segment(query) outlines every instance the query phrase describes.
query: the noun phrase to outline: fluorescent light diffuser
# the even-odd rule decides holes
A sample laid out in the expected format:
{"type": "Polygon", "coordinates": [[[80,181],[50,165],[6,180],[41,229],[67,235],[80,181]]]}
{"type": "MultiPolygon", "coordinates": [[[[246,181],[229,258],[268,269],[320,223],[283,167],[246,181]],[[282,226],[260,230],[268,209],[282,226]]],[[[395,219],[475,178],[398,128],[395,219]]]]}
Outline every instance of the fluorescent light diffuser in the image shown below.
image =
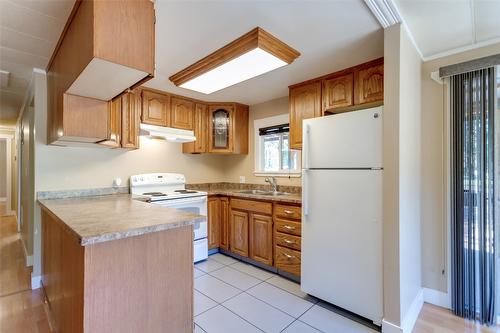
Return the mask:
{"type": "Polygon", "coordinates": [[[204,93],[209,94],[289,64],[301,54],[295,50],[260,28],[255,29],[176,74],[169,78],[176,85],[180,87],[204,93]]]}
{"type": "Polygon", "coordinates": [[[273,55],[259,48],[256,48],[216,68],[180,85],[180,87],[204,93],[209,94],[222,89],[260,75],[286,65],[287,63],[273,55]]]}

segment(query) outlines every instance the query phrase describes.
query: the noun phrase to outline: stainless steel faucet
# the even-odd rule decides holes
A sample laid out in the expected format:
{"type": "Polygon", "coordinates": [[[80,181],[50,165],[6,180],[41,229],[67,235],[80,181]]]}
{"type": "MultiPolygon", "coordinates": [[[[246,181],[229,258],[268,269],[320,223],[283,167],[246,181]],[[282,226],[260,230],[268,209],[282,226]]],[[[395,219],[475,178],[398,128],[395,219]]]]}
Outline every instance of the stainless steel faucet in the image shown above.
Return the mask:
{"type": "Polygon", "coordinates": [[[265,182],[269,183],[271,188],[272,193],[273,192],[277,192],[277,181],[276,177],[272,176],[273,177],[267,177],[265,178],[265,182]]]}

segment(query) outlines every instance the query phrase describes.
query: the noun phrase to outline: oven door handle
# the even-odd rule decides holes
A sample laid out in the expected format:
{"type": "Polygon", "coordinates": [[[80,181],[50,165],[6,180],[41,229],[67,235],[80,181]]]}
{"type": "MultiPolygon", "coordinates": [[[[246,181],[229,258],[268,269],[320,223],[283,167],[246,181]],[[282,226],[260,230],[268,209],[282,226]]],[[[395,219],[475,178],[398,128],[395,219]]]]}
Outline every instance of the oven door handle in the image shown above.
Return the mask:
{"type": "Polygon", "coordinates": [[[187,198],[175,199],[163,200],[152,202],[166,207],[174,207],[180,205],[196,203],[200,203],[207,202],[207,196],[201,196],[199,197],[189,198],[190,200],[187,198]]]}

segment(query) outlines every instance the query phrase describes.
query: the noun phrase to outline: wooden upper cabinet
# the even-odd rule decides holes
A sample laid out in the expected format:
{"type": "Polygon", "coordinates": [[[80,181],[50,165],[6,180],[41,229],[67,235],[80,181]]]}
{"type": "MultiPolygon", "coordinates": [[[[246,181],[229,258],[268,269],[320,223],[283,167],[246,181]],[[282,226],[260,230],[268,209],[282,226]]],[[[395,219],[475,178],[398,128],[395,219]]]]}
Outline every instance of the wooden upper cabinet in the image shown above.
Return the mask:
{"type": "Polygon", "coordinates": [[[194,115],[195,111],[194,108],[195,104],[192,100],[171,96],[171,108],[170,106],[171,113],[171,127],[181,129],[189,130],[193,130],[194,115]]]}
{"type": "Polygon", "coordinates": [[[196,138],[196,141],[183,144],[183,153],[203,153],[207,152],[207,142],[208,130],[207,126],[208,122],[208,105],[200,103],[196,103],[194,110],[194,134],[196,138]]]}
{"type": "Polygon", "coordinates": [[[227,104],[213,104],[209,106],[208,117],[208,147],[207,151],[211,153],[244,154],[248,154],[248,119],[249,111],[248,106],[235,103],[229,103],[227,104]]]}
{"type": "Polygon", "coordinates": [[[233,252],[245,257],[249,257],[248,231],[249,223],[249,213],[235,210],[231,210],[230,215],[230,250],[233,252]]]}
{"type": "MultiPolygon", "coordinates": [[[[125,1],[108,1],[89,0],[85,1],[76,1],[73,9],[68,19],[47,67],[48,112],[47,121],[47,141],[54,144],[85,143],[94,143],[109,139],[108,128],[103,138],[95,133],[86,122],[75,123],[80,128],[78,137],[74,135],[74,129],[66,123],[66,119],[74,119],[79,117],[80,110],[88,107],[87,101],[78,106],[76,98],[71,98],[72,108],[66,108],[68,95],[98,100],[105,104],[131,87],[139,84],[153,77],[154,72],[155,38],[155,16],[153,3],[149,0],[125,1]]],[[[114,119],[105,119],[105,124],[114,119]]]]}
{"type": "Polygon", "coordinates": [[[251,259],[255,260],[267,265],[273,265],[273,228],[272,217],[260,214],[250,213],[249,234],[249,255],[251,259]]]}
{"type": "Polygon", "coordinates": [[[383,63],[364,68],[356,71],[357,93],[357,104],[363,104],[368,103],[379,102],[383,101],[384,97],[384,67],[383,63]]]}
{"type": "Polygon", "coordinates": [[[207,205],[208,214],[207,218],[208,226],[208,248],[210,249],[219,247],[220,241],[220,199],[216,197],[209,197],[207,205]]]}
{"type": "Polygon", "coordinates": [[[352,106],[354,103],[354,92],[353,88],[354,82],[354,78],[353,73],[347,73],[347,74],[340,76],[322,80],[322,97],[323,111],[335,108],[352,106]]]}
{"type": "Polygon", "coordinates": [[[108,105],[108,129],[107,138],[105,141],[99,142],[99,144],[114,148],[118,148],[121,147],[121,116],[122,104],[121,95],[111,101],[108,105]]]}
{"type": "Polygon", "coordinates": [[[133,91],[127,92],[121,95],[121,147],[127,149],[138,149],[139,147],[141,104],[140,92],[135,90],[133,91]]]}
{"type": "Polygon", "coordinates": [[[225,197],[221,197],[220,200],[220,240],[219,247],[226,250],[229,250],[230,238],[230,225],[229,210],[230,212],[229,203],[229,198],[225,197]]]}
{"type": "Polygon", "coordinates": [[[141,121],[146,124],[169,127],[171,119],[170,106],[170,95],[158,93],[146,90],[142,90],[142,117],[141,121]]]}
{"type": "Polygon", "coordinates": [[[208,130],[208,151],[212,153],[231,153],[233,150],[234,128],[234,109],[232,105],[213,105],[209,107],[208,130]]]}
{"type": "Polygon", "coordinates": [[[293,149],[302,149],[302,120],[321,116],[321,82],[317,81],[313,82],[301,85],[290,87],[289,96],[290,126],[290,147],[293,149]]]}

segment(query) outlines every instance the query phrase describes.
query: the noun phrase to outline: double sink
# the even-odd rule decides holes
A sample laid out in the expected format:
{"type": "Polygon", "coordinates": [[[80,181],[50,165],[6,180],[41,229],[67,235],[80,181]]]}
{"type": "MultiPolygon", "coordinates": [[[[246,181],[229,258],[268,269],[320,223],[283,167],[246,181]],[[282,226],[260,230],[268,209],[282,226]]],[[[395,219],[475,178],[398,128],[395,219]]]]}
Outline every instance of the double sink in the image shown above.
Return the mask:
{"type": "Polygon", "coordinates": [[[242,191],[238,191],[238,193],[245,194],[263,195],[270,196],[275,196],[288,195],[292,194],[287,192],[273,191],[255,190],[240,190],[242,191]]]}

